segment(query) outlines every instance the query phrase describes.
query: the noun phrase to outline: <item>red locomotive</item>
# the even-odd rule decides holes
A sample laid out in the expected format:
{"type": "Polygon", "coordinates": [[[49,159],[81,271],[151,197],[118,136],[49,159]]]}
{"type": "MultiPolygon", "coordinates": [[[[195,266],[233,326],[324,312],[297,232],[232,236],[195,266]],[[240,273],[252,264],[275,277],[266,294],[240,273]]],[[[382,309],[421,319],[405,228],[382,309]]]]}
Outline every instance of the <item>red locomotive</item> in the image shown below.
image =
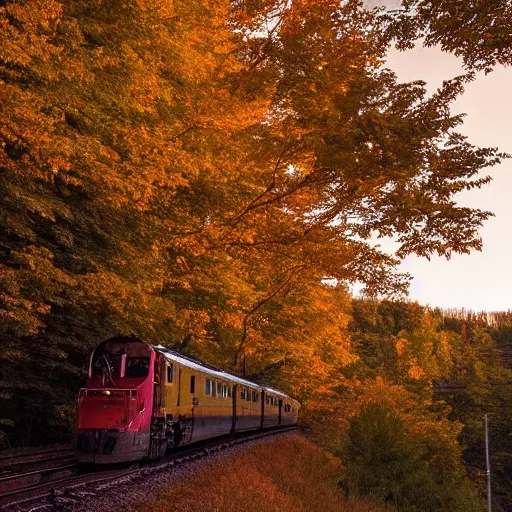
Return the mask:
{"type": "Polygon", "coordinates": [[[261,429],[273,426],[296,424],[300,404],[282,392],[250,382],[161,346],[153,346],[134,336],[116,336],[101,343],[92,354],[86,387],[80,390],[78,401],[78,417],[75,446],[78,459],[82,462],[109,463],[161,458],[170,448],[208,438],[236,432],[261,429]]]}

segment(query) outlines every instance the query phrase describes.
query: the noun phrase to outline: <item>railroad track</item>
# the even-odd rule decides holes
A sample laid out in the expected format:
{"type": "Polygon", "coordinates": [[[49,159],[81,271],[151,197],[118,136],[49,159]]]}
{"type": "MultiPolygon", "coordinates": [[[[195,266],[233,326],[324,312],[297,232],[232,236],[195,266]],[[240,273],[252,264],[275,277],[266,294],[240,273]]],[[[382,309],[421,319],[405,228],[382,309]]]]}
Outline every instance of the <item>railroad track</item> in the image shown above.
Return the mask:
{"type": "Polygon", "coordinates": [[[65,448],[51,449],[37,451],[33,451],[29,453],[17,454],[12,454],[0,456],[0,472],[15,466],[17,466],[45,461],[50,461],[73,456],[73,452],[70,446],[65,448]]]}
{"type": "Polygon", "coordinates": [[[61,449],[43,450],[33,453],[28,453],[4,456],[0,458],[0,497],[4,497],[30,487],[32,487],[44,482],[49,482],[60,478],[64,475],[69,476],[77,469],[77,461],[70,447],[61,449]]]}
{"type": "Polygon", "coordinates": [[[45,467],[30,471],[22,471],[6,476],[0,477],[0,498],[21,492],[25,489],[32,488],[39,485],[57,481],[63,478],[73,475],[77,472],[79,467],[77,462],[72,462],[68,464],[57,464],[53,467],[45,467]]]}
{"type": "Polygon", "coordinates": [[[133,482],[140,482],[164,471],[169,471],[174,467],[207,457],[226,449],[263,438],[296,430],[296,426],[268,429],[262,432],[241,433],[205,441],[181,448],[159,461],[135,469],[125,468],[96,469],[84,473],[80,472],[80,467],[76,463],[74,468],[54,468],[47,478],[38,479],[31,485],[8,491],[2,495],[0,490],[0,512],[29,511],[33,512],[71,509],[84,500],[121,485],[133,482]]]}

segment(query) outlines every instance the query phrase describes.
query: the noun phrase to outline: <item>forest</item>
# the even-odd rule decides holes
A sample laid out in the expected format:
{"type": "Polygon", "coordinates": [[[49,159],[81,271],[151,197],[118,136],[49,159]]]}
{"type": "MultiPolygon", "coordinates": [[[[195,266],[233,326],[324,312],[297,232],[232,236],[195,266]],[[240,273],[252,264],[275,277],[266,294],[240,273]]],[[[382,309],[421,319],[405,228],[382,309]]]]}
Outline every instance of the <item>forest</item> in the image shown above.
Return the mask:
{"type": "Polygon", "coordinates": [[[89,353],[98,342],[117,333],[138,335],[251,379],[284,389],[303,402],[303,422],[310,436],[344,460],[339,491],[381,499],[392,492],[401,511],[482,511],[484,494],[483,415],[489,413],[496,508],[510,511],[512,456],[511,424],[512,313],[479,314],[428,308],[405,299],[411,277],[397,269],[408,254],[449,256],[481,249],[480,227],[493,213],[457,205],[455,194],[489,184],[486,170],[509,156],[498,149],[475,147],[462,133],[463,116],[451,114],[450,106],[479,72],[512,63],[512,8],[508,1],[403,0],[400,10],[371,9],[356,0],[0,0],[0,444],[2,448],[64,442],[71,440],[77,391],[84,383],[89,353]],[[448,78],[434,94],[428,95],[424,82],[400,83],[384,61],[392,44],[404,50],[417,44],[435,45],[462,58],[467,74],[448,78]],[[373,242],[392,236],[400,246],[394,255],[386,254],[373,242]],[[351,298],[349,284],[363,283],[363,298],[351,298]]]}

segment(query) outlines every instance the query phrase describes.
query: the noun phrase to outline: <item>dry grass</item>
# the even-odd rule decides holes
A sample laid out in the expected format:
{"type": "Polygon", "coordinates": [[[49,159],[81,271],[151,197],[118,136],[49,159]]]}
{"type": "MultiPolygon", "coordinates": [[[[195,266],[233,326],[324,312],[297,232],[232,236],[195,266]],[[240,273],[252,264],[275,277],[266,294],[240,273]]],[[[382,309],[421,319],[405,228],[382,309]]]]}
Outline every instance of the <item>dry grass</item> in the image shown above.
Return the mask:
{"type": "Polygon", "coordinates": [[[353,500],[347,501],[343,499],[337,484],[341,471],[339,461],[298,434],[293,434],[277,440],[268,441],[244,450],[233,456],[207,465],[188,480],[179,482],[159,496],[155,502],[141,504],[133,510],[148,512],[167,512],[179,510],[181,512],[322,512],[380,512],[385,508],[366,502],[353,500]]]}

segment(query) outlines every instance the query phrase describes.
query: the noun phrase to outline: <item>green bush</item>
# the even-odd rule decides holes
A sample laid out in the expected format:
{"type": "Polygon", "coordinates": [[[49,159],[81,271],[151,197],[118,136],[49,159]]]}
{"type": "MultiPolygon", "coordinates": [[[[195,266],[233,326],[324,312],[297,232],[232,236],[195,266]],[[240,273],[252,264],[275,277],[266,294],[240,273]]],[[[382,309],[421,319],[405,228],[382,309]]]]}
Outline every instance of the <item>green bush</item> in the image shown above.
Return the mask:
{"type": "Polygon", "coordinates": [[[432,453],[432,445],[428,446],[425,440],[409,431],[401,418],[384,405],[371,405],[351,420],[348,432],[341,449],[341,455],[345,468],[343,479],[341,483],[347,493],[371,497],[376,500],[392,502],[401,512],[467,512],[483,510],[482,504],[462,468],[454,468],[451,474],[446,471],[438,471],[437,461],[442,454],[432,453]]]}

